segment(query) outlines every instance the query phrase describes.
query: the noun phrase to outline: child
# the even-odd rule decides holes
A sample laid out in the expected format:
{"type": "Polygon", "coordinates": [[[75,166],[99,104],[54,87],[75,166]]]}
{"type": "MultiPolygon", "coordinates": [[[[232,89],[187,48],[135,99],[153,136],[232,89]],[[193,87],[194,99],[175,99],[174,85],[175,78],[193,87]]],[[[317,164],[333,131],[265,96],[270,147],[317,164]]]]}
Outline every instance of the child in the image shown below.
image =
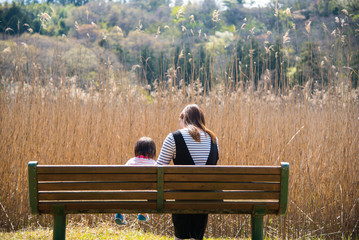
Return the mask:
{"type": "MultiPolygon", "coordinates": [[[[135,157],[128,160],[126,164],[124,165],[155,165],[156,161],[152,159],[156,156],[156,146],[154,142],[151,138],[147,137],[141,137],[137,142],[135,146],[135,157]]],[[[118,213],[117,213],[115,217],[115,222],[120,225],[125,225],[126,223],[122,214],[118,213]]],[[[141,214],[141,213],[137,215],[138,220],[144,221],[148,221],[149,217],[148,214],[141,214]]]]}

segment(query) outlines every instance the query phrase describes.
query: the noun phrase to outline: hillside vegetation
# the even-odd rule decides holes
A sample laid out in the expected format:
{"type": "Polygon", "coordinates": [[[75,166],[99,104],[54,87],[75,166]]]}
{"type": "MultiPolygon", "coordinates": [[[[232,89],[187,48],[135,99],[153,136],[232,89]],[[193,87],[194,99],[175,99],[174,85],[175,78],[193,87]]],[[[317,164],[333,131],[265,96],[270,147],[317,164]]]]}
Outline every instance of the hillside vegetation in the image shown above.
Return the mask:
{"type": "MultiPolygon", "coordinates": [[[[220,11],[214,0],[207,0],[193,4],[169,6],[170,1],[160,0],[145,1],[141,0],[110,2],[94,1],[86,2],[50,1],[40,4],[32,1],[0,5],[0,30],[3,40],[18,38],[15,42],[46,51],[40,54],[39,62],[47,68],[49,55],[54,55],[53,50],[65,52],[61,60],[66,66],[66,75],[74,76],[74,66],[81,68],[81,78],[76,78],[79,83],[85,80],[96,82],[93,75],[98,71],[98,61],[107,62],[116,72],[120,69],[133,70],[136,74],[130,82],[145,84],[153,89],[155,81],[166,81],[169,77],[178,84],[182,80],[187,84],[199,80],[201,84],[208,87],[227,78],[245,87],[253,84],[254,89],[264,85],[272,87],[276,92],[303,86],[309,82],[311,88],[327,89],[338,83],[338,79],[346,79],[339,83],[355,89],[358,83],[359,54],[358,45],[359,4],[348,0],[340,2],[331,0],[311,1],[274,1],[265,8],[245,8],[242,1],[226,0],[220,11]],[[87,65],[76,66],[78,53],[83,48],[87,65]]],[[[7,59],[1,63],[3,75],[8,77],[13,63],[7,59]]],[[[1,43],[0,51],[7,49],[8,44],[1,43]]],[[[175,3],[180,5],[182,0],[175,3]]]]}

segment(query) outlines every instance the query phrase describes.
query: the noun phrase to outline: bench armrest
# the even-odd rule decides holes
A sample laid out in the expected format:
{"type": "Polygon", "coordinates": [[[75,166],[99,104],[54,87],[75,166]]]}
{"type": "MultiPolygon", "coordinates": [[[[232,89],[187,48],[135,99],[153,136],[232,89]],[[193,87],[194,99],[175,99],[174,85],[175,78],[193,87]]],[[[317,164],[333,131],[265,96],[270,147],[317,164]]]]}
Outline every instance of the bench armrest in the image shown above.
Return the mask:
{"type": "Polygon", "coordinates": [[[37,165],[37,161],[30,161],[28,164],[28,169],[29,189],[29,193],[30,209],[32,214],[39,214],[38,207],[38,195],[37,176],[37,169],[36,171],[37,165]]]}
{"type": "Polygon", "coordinates": [[[288,189],[289,183],[288,185],[289,179],[289,163],[287,162],[281,162],[281,178],[280,183],[281,181],[280,198],[280,204],[279,208],[278,215],[284,215],[287,209],[288,199],[288,189]]]}

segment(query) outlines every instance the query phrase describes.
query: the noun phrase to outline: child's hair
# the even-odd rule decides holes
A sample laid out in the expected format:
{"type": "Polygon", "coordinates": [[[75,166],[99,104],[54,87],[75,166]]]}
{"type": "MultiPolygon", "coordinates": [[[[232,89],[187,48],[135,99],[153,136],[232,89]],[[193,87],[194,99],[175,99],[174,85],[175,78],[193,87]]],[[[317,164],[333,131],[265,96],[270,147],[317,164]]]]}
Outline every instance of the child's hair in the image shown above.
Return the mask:
{"type": "Polygon", "coordinates": [[[137,142],[135,146],[135,156],[139,156],[142,155],[149,158],[154,158],[156,155],[156,147],[155,143],[151,138],[147,137],[141,137],[137,142]]]}

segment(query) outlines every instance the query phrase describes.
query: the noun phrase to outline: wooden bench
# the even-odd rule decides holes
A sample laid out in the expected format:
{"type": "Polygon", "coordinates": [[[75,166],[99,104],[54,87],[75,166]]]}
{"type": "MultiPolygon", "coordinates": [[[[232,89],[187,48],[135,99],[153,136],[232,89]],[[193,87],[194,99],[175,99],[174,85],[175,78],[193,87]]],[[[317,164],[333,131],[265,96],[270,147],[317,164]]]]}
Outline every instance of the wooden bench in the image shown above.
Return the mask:
{"type": "Polygon", "coordinates": [[[263,239],[263,216],[267,214],[284,214],[287,207],[289,168],[289,164],[285,162],[278,166],[145,166],[101,165],[37,165],[37,162],[29,162],[28,167],[30,207],[33,214],[52,214],[54,218],[54,224],[53,239],[65,239],[66,219],[66,214],[99,213],[137,213],[141,212],[152,213],[203,213],[226,214],[251,214],[252,239],[263,239]]]}

